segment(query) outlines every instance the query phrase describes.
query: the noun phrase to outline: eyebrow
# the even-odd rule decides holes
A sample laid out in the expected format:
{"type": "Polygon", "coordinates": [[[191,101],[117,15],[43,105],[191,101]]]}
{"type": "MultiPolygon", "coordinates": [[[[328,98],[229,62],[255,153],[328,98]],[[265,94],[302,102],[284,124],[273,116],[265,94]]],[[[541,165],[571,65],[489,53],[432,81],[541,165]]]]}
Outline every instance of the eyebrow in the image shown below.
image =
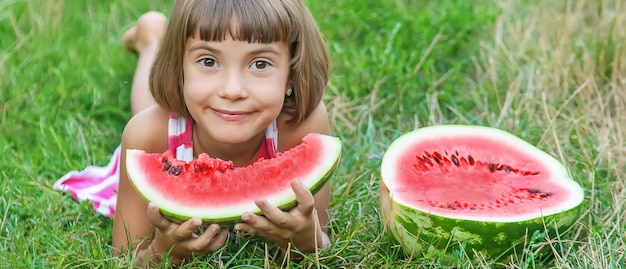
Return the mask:
{"type": "MultiPolygon", "coordinates": [[[[277,56],[280,56],[280,52],[276,49],[272,48],[274,47],[269,45],[265,45],[262,47],[248,52],[248,55],[252,55],[268,53],[273,54],[277,56]]],[[[216,54],[220,52],[220,51],[210,46],[203,42],[198,44],[191,47],[190,46],[189,53],[190,53],[197,50],[206,50],[216,54]]]]}

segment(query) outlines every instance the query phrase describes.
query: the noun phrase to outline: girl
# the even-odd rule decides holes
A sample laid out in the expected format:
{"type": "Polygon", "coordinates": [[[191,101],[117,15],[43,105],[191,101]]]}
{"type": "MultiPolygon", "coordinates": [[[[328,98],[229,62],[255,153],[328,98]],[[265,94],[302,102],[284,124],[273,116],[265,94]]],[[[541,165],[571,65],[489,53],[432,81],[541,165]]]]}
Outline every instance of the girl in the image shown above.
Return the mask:
{"type": "MultiPolygon", "coordinates": [[[[215,0],[179,0],[174,3],[169,25],[162,14],[153,12],[144,14],[124,36],[125,44],[139,55],[131,97],[134,116],[126,125],[122,138],[118,194],[113,231],[113,246],[117,252],[130,246],[136,250],[138,263],[146,262],[155,263],[168,254],[171,261],[178,264],[189,258],[214,252],[224,245],[228,236],[228,230],[213,223],[201,234],[194,233],[202,224],[200,219],[194,217],[180,225],[163,218],[156,206],[146,203],[130,183],[125,172],[125,149],[139,149],[155,153],[173,150],[179,158],[190,160],[203,152],[213,157],[232,161],[236,166],[244,166],[252,163],[260,157],[272,157],[276,151],[285,151],[300,143],[302,136],[312,132],[329,134],[329,124],[326,108],[321,100],[328,77],[328,57],[320,33],[309,11],[301,0],[260,0],[237,1],[215,0]]],[[[315,196],[296,179],[291,183],[299,204],[294,209],[284,212],[261,199],[256,201],[264,216],[246,213],[233,229],[265,237],[284,249],[293,248],[303,252],[312,252],[329,244],[326,228],[328,222],[329,182],[315,196]]]]}

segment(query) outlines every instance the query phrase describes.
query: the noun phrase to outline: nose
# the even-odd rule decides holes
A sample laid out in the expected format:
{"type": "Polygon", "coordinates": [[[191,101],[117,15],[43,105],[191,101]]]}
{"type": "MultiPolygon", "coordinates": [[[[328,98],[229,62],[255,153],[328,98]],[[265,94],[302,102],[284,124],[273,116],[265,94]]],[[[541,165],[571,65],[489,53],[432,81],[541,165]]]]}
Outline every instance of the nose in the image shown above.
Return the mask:
{"type": "Polygon", "coordinates": [[[220,97],[232,100],[243,99],[247,97],[247,92],[244,86],[245,85],[244,80],[243,74],[239,71],[235,70],[230,70],[224,73],[223,82],[220,93],[220,97]]]}

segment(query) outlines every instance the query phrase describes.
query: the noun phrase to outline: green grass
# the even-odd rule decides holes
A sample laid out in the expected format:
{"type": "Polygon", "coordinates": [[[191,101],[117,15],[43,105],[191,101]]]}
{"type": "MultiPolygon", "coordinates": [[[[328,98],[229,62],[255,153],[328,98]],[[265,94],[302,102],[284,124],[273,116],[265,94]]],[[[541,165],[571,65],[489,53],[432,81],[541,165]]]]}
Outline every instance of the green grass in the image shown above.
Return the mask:
{"type": "MultiPolygon", "coordinates": [[[[342,138],[345,146],[341,164],[332,180],[331,225],[332,247],[297,264],[287,264],[275,257],[275,248],[259,238],[231,238],[229,245],[215,254],[192,261],[186,268],[286,267],[319,268],[440,268],[443,260],[438,257],[405,257],[383,227],[378,203],[380,162],[386,147],[401,134],[421,126],[445,123],[477,124],[503,128],[559,158],[586,190],[589,208],[573,228],[554,239],[531,241],[522,254],[505,268],[619,268],[625,263],[624,190],[622,173],[626,170],[626,150],[622,126],[626,126],[626,27],[626,4],[618,0],[594,1],[468,0],[416,1],[340,0],[336,1],[308,1],[326,38],[333,58],[333,74],[325,99],[329,108],[334,134],[342,138]],[[547,261],[537,254],[541,250],[557,253],[557,258],[547,261]]],[[[34,1],[7,0],[0,2],[0,149],[0,267],[21,268],[128,268],[126,260],[110,255],[112,221],[96,214],[88,203],[75,204],[67,194],[52,190],[52,183],[64,173],[91,165],[104,165],[119,142],[122,129],[130,115],[129,92],[136,58],[122,48],[121,35],[141,13],[153,9],[168,13],[171,1],[82,1],[78,0],[34,1]]],[[[489,261],[459,258],[452,263],[460,268],[490,268],[497,265],[489,261]]]]}

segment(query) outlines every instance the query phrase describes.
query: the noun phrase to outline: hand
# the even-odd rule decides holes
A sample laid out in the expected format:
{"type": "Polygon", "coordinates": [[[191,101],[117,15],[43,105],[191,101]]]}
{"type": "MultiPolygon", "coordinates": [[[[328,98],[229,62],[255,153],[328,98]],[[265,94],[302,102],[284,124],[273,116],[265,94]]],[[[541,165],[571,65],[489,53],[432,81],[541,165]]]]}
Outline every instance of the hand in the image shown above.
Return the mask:
{"type": "Polygon", "coordinates": [[[235,229],[249,233],[259,235],[272,241],[283,249],[287,249],[290,242],[300,251],[309,253],[314,251],[317,248],[322,248],[329,244],[328,237],[321,228],[317,217],[317,213],[314,207],[314,198],[312,194],[298,179],[292,181],[292,188],[296,196],[297,206],[292,209],[287,213],[278,208],[261,199],[256,201],[256,204],[262,212],[264,216],[256,215],[248,212],[242,215],[242,222],[235,225],[235,229]]]}
{"type": "Polygon", "coordinates": [[[190,219],[181,224],[170,221],[162,216],[158,207],[152,203],[148,203],[148,217],[151,223],[156,227],[155,236],[151,243],[150,248],[151,254],[163,255],[169,252],[172,261],[177,263],[186,258],[208,254],[221,248],[225,243],[228,237],[228,232],[227,228],[221,228],[216,224],[211,224],[202,234],[198,235],[193,232],[202,225],[201,219],[197,218],[190,219]]]}

